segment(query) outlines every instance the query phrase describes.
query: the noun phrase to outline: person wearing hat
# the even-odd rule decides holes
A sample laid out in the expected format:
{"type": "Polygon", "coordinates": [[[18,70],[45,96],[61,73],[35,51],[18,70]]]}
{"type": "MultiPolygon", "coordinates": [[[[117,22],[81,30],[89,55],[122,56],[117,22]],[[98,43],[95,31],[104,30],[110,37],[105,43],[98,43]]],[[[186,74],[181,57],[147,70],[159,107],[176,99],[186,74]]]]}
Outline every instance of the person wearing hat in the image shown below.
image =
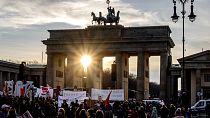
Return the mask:
{"type": "Polygon", "coordinates": [[[9,110],[10,108],[10,106],[5,104],[4,103],[1,107],[0,114],[0,118],[6,118],[9,110]]]}
{"type": "Polygon", "coordinates": [[[13,107],[11,107],[8,112],[7,117],[8,118],[17,118],[16,109],[13,107]]]}

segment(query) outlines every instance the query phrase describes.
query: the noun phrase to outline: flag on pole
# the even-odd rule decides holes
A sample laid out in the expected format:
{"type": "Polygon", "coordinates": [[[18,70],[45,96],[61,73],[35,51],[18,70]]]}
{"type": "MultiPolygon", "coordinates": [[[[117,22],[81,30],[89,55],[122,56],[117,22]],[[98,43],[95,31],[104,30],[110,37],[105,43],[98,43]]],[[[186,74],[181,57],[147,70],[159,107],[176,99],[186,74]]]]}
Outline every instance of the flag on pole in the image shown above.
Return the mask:
{"type": "Polygon", "coordinates": [[[29,111],[27,110],[23,115],[18,118],[33,118],[29,111]]]}
{"type": "Polygon", "coordinates": [[[111,90],[107,97],[105,101],[104,102],[105,106],[109,105],[107,106],[109,106],[110,100],[109,99],[112,92],[111,90]]]}

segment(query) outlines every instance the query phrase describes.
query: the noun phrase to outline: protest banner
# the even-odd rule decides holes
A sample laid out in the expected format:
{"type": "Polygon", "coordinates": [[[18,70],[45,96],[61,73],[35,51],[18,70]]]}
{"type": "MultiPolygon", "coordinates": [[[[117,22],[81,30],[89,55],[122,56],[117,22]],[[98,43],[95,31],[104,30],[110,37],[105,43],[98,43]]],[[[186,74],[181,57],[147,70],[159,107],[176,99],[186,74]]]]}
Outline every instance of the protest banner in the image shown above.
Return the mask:
{"type": "Polygon", "coordinates": [[[23,86],[24,90],[24,96],[27,97],[31,97],[31,93],[29,92],[33,92],[31,90],[33,87],[33,81],[27,81],[25,85],[23,86]]]}
{"type": "Polygon", "coordinates": [[[84,99],[88,99],[86,96],[86,91],[70,91],[64,90],[63,92],[63,96],[58,96],[58,107],[61,107],[61,105],[63,102],[63,100],[66,100],[68,105],[70,105],[71,102],[75,102],[75,100],[78,100],[79,104],[80,103],[84,101],[84,99]]]}
{"type": "Polygon", "coordinates": [[[41,87],[41,89],[39,88],[36,89],[36,92],[34,97],[45,97],[43,98],[49,97],[53,98],[53,89],[51,89],[48,87],[41,87]]]}
{"type": "Polygon", "coordinates": [[[21,95],[21,88],[23,88],[23,82],[21,81],[17,81],[15,87],[14,96],[16,96],[20,97],[21,95]]]}
{"type": "Polygon", "coordinates": [[[110,95],[110,96],[109,100],[116,101],[124,101],[124,89],[112,89],[108,90],[104,89],[96,89],[92,88],[91,91],[91,99],[94,100],[99,100],[99,98],[103,100],[105,100],[109,94],[110,92],[111,91],[112,91],[110,95]]]}
{"type": "Polygon", "coordinates": [[[10,95],[13,95],[13,87],[14,81],[12,80],[10,81],[5,81],[4,90],[3,92],[5,93],[3,94],[7,96],[8,95],[12,96],[10,95]]]}

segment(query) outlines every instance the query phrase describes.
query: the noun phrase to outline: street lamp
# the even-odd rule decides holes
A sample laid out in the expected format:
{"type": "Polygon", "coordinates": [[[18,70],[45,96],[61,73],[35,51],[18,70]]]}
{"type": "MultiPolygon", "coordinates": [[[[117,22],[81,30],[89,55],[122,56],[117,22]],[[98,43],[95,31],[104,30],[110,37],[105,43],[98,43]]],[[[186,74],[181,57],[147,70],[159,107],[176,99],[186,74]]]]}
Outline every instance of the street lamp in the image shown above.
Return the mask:
{"type": "MultiPolygon", "coordinates": [[[[182,7],[182,11],[181,11],[183,22],[183,41],[182,39],[183,43],[183,51],[182,66],[182,79],[183,81],[185,77],[184,72],[185,67],[184,52],[185,51],[184,46],[184,40],[185,42],[184,35],[184,26],[185,12],[186,14],[185,8],[185,4],[190,0],[173,0],[174,6],[174,13],[172,17],[171,15],[172,21],[176,23],[177,22],[179,17],[176,12],[176,1],[179,1],[181,3],[182,7]]],[[[190,21],[192,22],[195,21],[196,16],[193,11],[193,4],[194,0],[191,0],[191,12],[189,16],[188,16],[190,21]]]]}
{"type": "Polygon", "coordinates": [[[108,0],[105,2],[108,4],[108,8],[109,6],[110,1],[108,0]]]}

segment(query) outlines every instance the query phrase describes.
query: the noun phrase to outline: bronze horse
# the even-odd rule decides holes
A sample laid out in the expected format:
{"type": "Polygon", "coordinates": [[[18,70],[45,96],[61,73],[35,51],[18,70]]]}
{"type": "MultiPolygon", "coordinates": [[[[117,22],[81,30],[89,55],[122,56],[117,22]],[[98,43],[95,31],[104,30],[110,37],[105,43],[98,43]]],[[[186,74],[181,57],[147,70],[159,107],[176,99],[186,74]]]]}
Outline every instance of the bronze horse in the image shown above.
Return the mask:
{"type": "Polygon", "coordinates": [[[111,26],[113,22],[114,23],[116,24],[114,25],[118,25],[120,18],[119,16],[120,12],[121,11],[118,11],[116,16],[112,15],[107,15],[107,17],[105,21],[105,26],[106,24],[106,23],[110,23],[111,26]]]}
{"type": "Polygon", "coordinates": [[[96,23],[100,24],[100,20],[98,16],[97,18],[94,12],[91,12],[91,16],[93,16],[92,23],[93,25],[93,21],[98,22],[96,23]]]}
{"type": "Polygon", "coordinates": [[[118,24],[120,19],[119,15],[120,11],[118,11],[116,16],[113,16],[107,15],[107,18],[103,17],[101,12],[99,12],[99,17],[96,17],[95,13],[93,12],[91,12],[91,16],[93,16],[92,23],[93,25],[93,21],[97,22],[99,26],[101,23],[102,25],[102,21],[105,26],[107,24],[105,23],[110,23],[112,26],[112,23],[115,23],[117,25],[118,24]]]}

